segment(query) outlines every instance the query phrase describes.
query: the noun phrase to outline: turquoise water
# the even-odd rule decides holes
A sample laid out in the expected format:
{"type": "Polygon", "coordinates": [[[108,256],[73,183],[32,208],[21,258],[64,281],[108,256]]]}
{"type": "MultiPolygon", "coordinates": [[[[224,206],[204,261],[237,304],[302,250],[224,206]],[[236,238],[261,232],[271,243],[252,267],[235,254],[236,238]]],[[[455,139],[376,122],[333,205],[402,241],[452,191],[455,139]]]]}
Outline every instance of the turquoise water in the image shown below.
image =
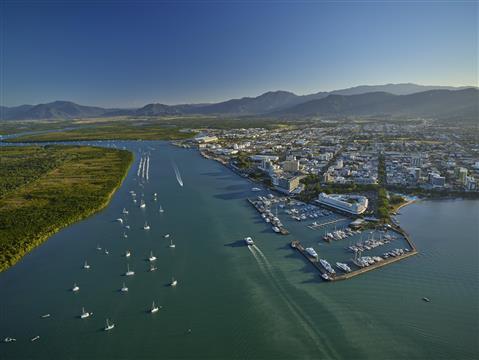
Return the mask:
{"type": "Polygon", "coordinates": [[[215,358],[287,358],[442,359],[478,357],[478,236],[479,202],[457,200],[421,202],[402,209],[399,219],[418,247],[419,255],[344,282],[326,283],[320,280],[317,272],[289,247],[289,242],[295,238],[312,245],[330,260],[348,259],[347,239],[330,245],[319,240],[323,232],[313,231],[280,215],[292,233],[288,236],[277,236],[244,199],[257,194],[251,192],[252,184],[214,161],[203,159],[196,151],[180,149],[161,142],[119,142],[110,144],[131,149],[137,156],[130,173],[106,210],[58,233],[12,268],[0,275],[0,337],[16,337],[16,343],[0,343],[0,359],[215,358]],[[150,180],[142,186],[136,177],[140,151],[150,152],[150,180]],[[143,210],[133,203],[129,190],[145,196],[147,207],[143,210]],[[116,221],[125,206],[129,211],[127,222],[132,229],[126,230],[116,221]],[[149,272],[148,256],[151,250],[157,257],[157,271],[149,272]],[[253,236],[257,248],[249,250],[241,240],[246,236],[253,236]],[[115,329],[108,333],[103,331],[106,317],[115,323],[115,329]],[[153,300],[163,308],[154,315],[147,313],[153,300]],[[89,319],[79,320],[82,306],[94,314],[89,319]],[[172,164],[178,167],[184,186],[179,186],[172,164]],[[136,274],[132,277],[124,277],[127,262],[136,274]],[[176,289],[168,286],[172,275],[179,281],[176,289]],[[177,247],[170,249],[166,233],[170,234],[177,247]],[[123,282],[130,288],[127,294],[118,292],[123,282]],[[80,287],[78,294],[69,291],[75,281],[80,287]],[[95,249],[97,245],[108,249],[109,256],[95,249]],[[92,265],[90,271],[82,268],[85,259],[92,265]],[[142,229],[145,220],[152,226],[148,232],[142,229]],[[128,248],[133,255],[127,260],[123,255],[128,248]],[[425,295],[431,299],[430,304],[421,300],[425,295]],[[40,318],[45,312],[52,315],[47,319],[40,318]],[[29,342],[36,335],[41,336],[37,342],[29,342]],[[158,201],[153,200],[153,192],[158,192],[158,201]],[[160,203],[166,212],[158,212],[160,203]],[[125,230],[129,238],[122,238],[125,230]]]}

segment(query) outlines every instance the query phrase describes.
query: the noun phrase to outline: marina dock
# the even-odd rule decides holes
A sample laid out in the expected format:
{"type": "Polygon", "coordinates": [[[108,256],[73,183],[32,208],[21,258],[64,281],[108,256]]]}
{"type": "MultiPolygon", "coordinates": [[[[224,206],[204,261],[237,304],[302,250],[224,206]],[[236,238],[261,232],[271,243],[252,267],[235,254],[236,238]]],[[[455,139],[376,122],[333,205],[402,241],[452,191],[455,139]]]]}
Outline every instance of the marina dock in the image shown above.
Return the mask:
{"type": "Polygon", "coordinates": [[[405,231],[400,228],[396,226],[391,226],[393,230],[399,233],[403,236],[410,247],[411,250],[399,256],[384,259],[371,265],[354,270],[348,273],[335,274],[331,274],[326,271],[319,262],[318,259],[311,257],[305,250],[302,244],[297,240],[293,240],[291,243],[291,247],[298,251],[302,255],[322,274],[327,274],[329,277],[329,281],[333,281],[346,280],[365,273],[385,266],[410,257],[414,255],[419,254],[415,246],[412,242],[409,236],[405,231]]]}
{"type": "Polygon", "coordinates": [[[313,230],[316,230],[328,225],[340,222],[350,220],[347,218],[340,218],[342,219],[337,219],[327,222],[319,224],[313,225],[313,224],[306,226],[309,228],[313,230]]]}

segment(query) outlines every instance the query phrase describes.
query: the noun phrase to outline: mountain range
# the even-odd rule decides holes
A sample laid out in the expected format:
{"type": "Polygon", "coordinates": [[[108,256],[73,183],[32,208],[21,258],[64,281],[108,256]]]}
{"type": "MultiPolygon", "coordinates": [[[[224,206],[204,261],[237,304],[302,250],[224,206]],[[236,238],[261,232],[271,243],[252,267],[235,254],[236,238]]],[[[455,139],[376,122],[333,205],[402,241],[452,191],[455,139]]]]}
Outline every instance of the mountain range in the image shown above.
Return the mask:
{"type": "Polygon", "coordinates": [[[196,114],[230,116],[296,116],[300,117],[325,116],[383,115],[388,116],[407,115],[444,118],[449,117],[478,117],[478,88],[465,87],[426,86],[407,83],[406,84],[366,85],[328,92],[322,92],[306,95],[299,95],[286,91],[271,91],[256,97],[247,97],[209,104],[191,104],[169,105],[154,103],[135,109],[118,109],[84,106],[67,101],[57,101],[45,104],[31,105],[23,105],[15,107],[0,107],[0,120],[65,119],[120,116],[136,116],[140,117],[196,114]]]}

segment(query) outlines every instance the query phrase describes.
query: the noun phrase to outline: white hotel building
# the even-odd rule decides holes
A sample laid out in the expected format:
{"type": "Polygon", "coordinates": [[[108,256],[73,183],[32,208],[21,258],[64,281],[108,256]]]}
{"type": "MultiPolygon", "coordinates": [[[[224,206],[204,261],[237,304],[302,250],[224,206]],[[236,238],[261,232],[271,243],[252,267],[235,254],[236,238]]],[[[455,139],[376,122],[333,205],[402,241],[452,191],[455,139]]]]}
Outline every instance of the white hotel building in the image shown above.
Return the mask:
{"type": "Polygon", "coordinates": [[[321,193],[318,198],[317,202],[324,205],[346,212],[355,215],[359,215],[365,212],[368,206],[368,198],[364,196],[356,195],[348,195],[332,194],[328,195],[324,193],[321,193]]]}

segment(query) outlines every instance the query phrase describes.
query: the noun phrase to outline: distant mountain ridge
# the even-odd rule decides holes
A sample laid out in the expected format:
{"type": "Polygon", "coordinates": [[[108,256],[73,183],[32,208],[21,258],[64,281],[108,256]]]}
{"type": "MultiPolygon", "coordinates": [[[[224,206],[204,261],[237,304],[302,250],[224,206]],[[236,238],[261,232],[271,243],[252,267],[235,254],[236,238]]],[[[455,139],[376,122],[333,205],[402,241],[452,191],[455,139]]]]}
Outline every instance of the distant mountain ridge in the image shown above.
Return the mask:
{"type": "Polygon", "coordinates": [[[374,92],[355,95],[340,95],[332,94],[322,99],[314,100],[277,112],[277,115],[316,116],[384,115],[391,116],[405,115],[435,117],[477,117],[479,113],[479,90],[475,88],[468,88],[461,90],[433,90],[405,95],[395,95],[384,92],[374,92]]]}
{"type": "Polygon", "coordinates": [[[290,115],[301,116],[332,115],[336,116],[349,115],[387,114],[391,115],[412,114],[431,116],[465,115],[470,116],[477,114],[477,88],[463,87],[433,86],[426,86],[407,83],[403,84],[365,85],[328,92],[322,92],[306,95],[299,95],[286,91],[270,91],[255,97],[247,97],[209,104],[189,104],[169,105],[158,103],[152,103],[136,109],[109,109],[100,107],[86,106],[67,101],[57,101],[45,104],[31,105],[23,105],[15,107],[0,107],[0,119],[7,120],[65,119],[122,116],[168,116],[193,114],[235,116],[251,116],[260,115],[277,116],[290,115]]]}

